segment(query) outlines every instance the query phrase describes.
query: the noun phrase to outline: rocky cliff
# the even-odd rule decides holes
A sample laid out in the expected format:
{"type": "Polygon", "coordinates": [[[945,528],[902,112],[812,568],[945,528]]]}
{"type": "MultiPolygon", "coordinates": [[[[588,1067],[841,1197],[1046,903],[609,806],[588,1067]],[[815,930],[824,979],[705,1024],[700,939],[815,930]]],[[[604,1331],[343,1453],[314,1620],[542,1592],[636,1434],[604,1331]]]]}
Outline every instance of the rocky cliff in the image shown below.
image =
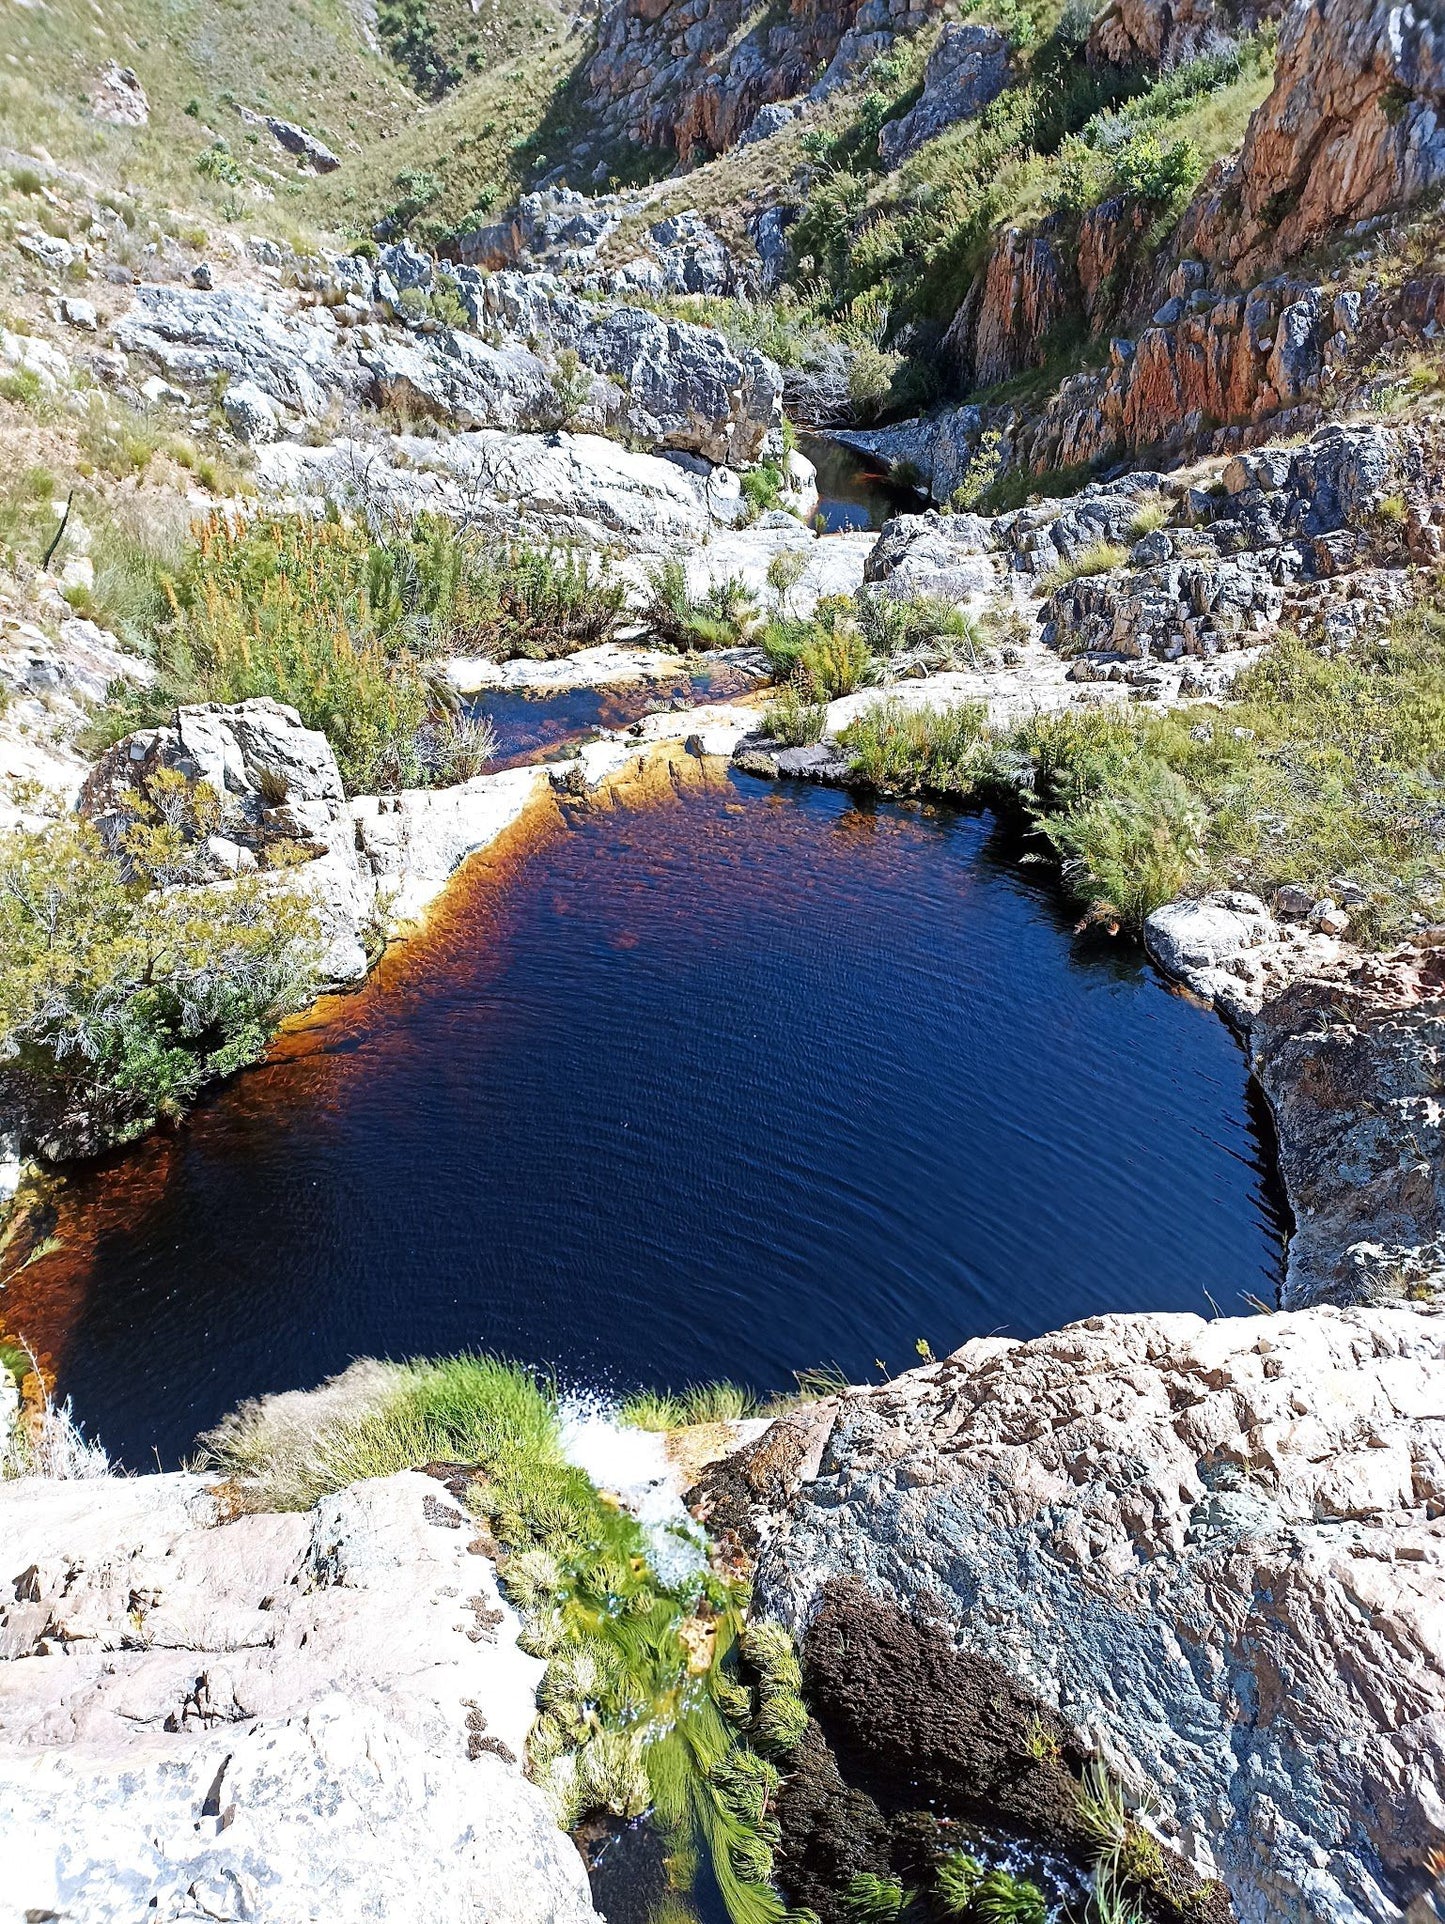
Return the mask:
{"type": "MultiPolygon", "coordinates": [[[[941,1363],[802,1412],[703,1484],[705,1500],[756,1544],[758,1603],[796,1627],[816,1723],[843,1774],[832,1796],[851,1797],[849,1829],[872,1866],[890,1846],[888,1822],[912,1783],[939,1816],[965,1816],[989,1799],[985,1770],[1007,1785],[1017,1827],[1047,1842],[1067,1835],[1068,1823],[1044,1794],[1054,1750],[1027,1737],[1029,1699],[1039,1729],[1063,1719],[1059,1744],[1102,1751],[1148,1825],[1202,1874],[1219,1876],[1246,1924],[1393,1918],[1435,1888],[1432,1853],[1445,1844],[1445,1542],[1445,1410],[1440,1401],[1445,1321],[1410,1309],[1311,1312],[1205,1323],[1194,1317],[1104,1317],[1029,1343],[981,1338],[941,1363]],[[1025,1697],[1016,1711],[987,1682],[990,1665],[1025,1697]],[[841,1631],[849,1654],[841,1668],[828,1654],[841,1631]]],[[[851,1874],[828,1856],[829,1824],[816,1808],[808,1818],[816,1878],[851,1874]]]]}

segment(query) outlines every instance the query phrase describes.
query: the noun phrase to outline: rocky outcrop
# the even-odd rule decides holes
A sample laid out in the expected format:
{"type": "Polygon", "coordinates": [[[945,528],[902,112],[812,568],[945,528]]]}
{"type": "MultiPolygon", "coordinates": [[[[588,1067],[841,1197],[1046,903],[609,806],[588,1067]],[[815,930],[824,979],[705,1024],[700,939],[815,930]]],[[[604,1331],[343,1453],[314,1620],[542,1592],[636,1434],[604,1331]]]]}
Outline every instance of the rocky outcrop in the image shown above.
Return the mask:
{"type": "MultiPolygon", "coordinates": [[[[952,1696],[925,1728],[886,1718],[905,1637],[938,1625],[942,1650],[997,1674],[995,1744],[1015,1718],[1006,1687],[1038,1702],[1044,1733],[1060,1718],[1065,1761],[1071,1744],[1100,1752],[1162,1837],[1203,1873],[1221,1876],[1243,1924],[1306,1924],[1394,1916],[1433,1885],[1430,1853],[1445,1844],[1445,1554],[1437,1520],[1445,1506],[1440,1378],[1445,1359],[1445,1319],[1403,1308],[1312,1312],[1206,1323],[1193,1316],[1101,1317],[1030,1342],[980,1338],[939,1364],[801,1413],[802,1446],[780,1454],[749,1508],[761,1546],[754,1580],[758,1605],[800,1629],[820,1621],[849,1583],[892,1612],[901,1634],[849,1639],[846,1680],[815,1706],[826,1730],[847,1701],[875,1745],[874,1772],[890,1785],[921,1784],[936,1815],[968,1813],[988,1747],[963,1742],[968,1702],[952,1696]]],[[[1043,1778],[1048,1751],[1036,1743],[1006,1773],[1022,1829],[1030,1770],[1043,1778]]]]}
{"type": "Polygon", "coordinates": [[[110,60],[105,64],[91,90],[90,111],[96,119],[115,126],[142,127],[149,123],[149,102],[144,88],[134,70],[110,60]]]}
{"type": "Polygon", "coordinates": [[[930,17],[931,7],[900,0],[823,0],[823,4],[760,20],[741,0],[608,0],[600,21],[597,50],[587,69],[588,90],[610,128],[646,145],[673,147],[682,158],[732,147],[765,104],[784,102],[809,90],[823,95],[889,47],[897,34],[915,31],[930,17]]]}
{"type": "MultiPolygon", "coordinates": [[[[881,430],[849,430],[839,438],[880,460],[909,463],[936,500],[944,503],[968,472],[985,434],[997,434],[1000,469],[1023,468],[1038,475],[1142,456],[1162,464],[1214,454],[1230,454],[1315,428],[1367,384],[1370,357],[1388,344],[1395,355],[1429,343],[1445,319],[1445,277],[1421,277],[1388,291],[1375,282],[1360,288],[1312,284],[1280,275],[1236,295],[1210,292],[1206,267],[1198,260],[1179,263],[1167,281],[1168,296],[1138,337],[1112,339],[1105,368],[1068,377],[1040,408],[967,404],[881,430]]],[[[1004,355],[1024,352],[1031,335],[1002,336],[1004,355]]],[[[955,341],[974,338],[961,322],[955,341]]],[[[1020,313],[1005,302],[999,312],[1020,313]]]]}
{"type": "Polygon", "coordinates": [[[949,126],[977,116],[1003,89],[1008,82],[1010,50],[1007,38],[995,28],[951,22],[943,27],[926,64],[922,95],[907,113],[882,125],[877,143],[880,156],[890,168],[896,167],[949,126]]]}
{"type": "Polygon", "coordinates": [[[296,711],[264,698],[231,705],[209,704],[181,707],[169,727],[136,731],[107,750],[84,785],[78,809],[116,847],[145,803],[193,835],[194,859],[183,886],[210,885],[239,870],[279,863],[279,877],[306,890],[317,908],[322,940],[321,975],[330,982],[352,982],[365,974],[380,922],[413,920],[423,912],[466,856],[490,842],[518,817],[537,788],[537,773],[530,768],[480,776],[452,787],[346,800],[334,754],[324,734],[304,728],[296,711]],[[155,779],[164,772],[204,786],[218,809],[214,825],[205,809],[181,808],[155,779]]]}
{"type": "Polygon", "coordinates": [[[1295,1218],[1283,1295],[1286,1304],[1439,1301],[1445,1293],[1445,1149],[1439,1122],[1445,1091],[1445,951],[1442,931],[1427,930],[1413,943],[1386,955],[1367,956],[1341,942],[1364,893],[1345,883],[1336,898],[1313,899],[1297,887],[1280,891],[1273,915],[1259,898],[1232,892],[1162,909],[1146,923],[1146,942],[1164,967],[1211,1000],[1246,1037],[1252,1068],[1274,1111],[1280,1168],[1295,1218]]]}
{"type": "Polygon", "coordinates": [[[1445,32],[1433,7],[1386,4],[1386,0],[1293,0],[1281,27],[1273,92],[1251,119],[1241,151],[1208,181],[1184,226],[1184,247],[1241,273],[1292,259],[1343,226],[1408,206],[1445,183],[1445,128],[1439,119],[1445,98],[1445,32]]]}
{"type": "Polygon", "coordinates": [[[295,441],[260,449],[256,474],[261,490],[272,499],[392,510],[408,514],[424,510],[441,512],[479,527],[606,546],[618,543],[635,552],[666,555],[682,544],[701,543],[711,530],[736,521],[742,504],[738,476],[729,469],[697,474],[677,460],[635,453],[610,440],[587,434],[532,435],[482,431],[434,438],[404,434],[311,447],[295,441]]]}
{"type": "Polygon", "coordinates": [[[517,1649],[517,1627],[470,1517],[439,1481],[412,1472],[353,1486],[304,1514],[228,1516],[224,1495],[191,1474],[65,1483],[36,1479],[0,1484],[0,1847],[5,1863],[4,1918],[64,1915],[91,1924],[136,1919],[358,1920],[383,1915],[484,1916],[501,1924],[590,1924],[594,1917],[580,1856],[520,1767],[543,1663],[517,1649]]]}
{"type": "Polygon", "coordinates": [[[1091,63],[1135,67],[1172,67],[1200,55],[1217,51],[1281,13],[1281,0],[1111,0],[1092,22],[1086,50],[1091,63]]]}
{"type": "Polygon", "coordinates": [[[486,275],[461,267],[443,278],[428,257],[394,246],[376,265],[343,260],[301,292],[143,285],[116,327],[116,341],[190,390],[245,383],[247,404],[236,430],[255,443],[274,438],[286,425],[266,418],[268,412],[313,419],[362,400],[437,420],[450,428],[548,431],[574,423],[719,462],[751,463],[773,444],[781,421],[782,378],[776,367],[756,350],[734,350],[716,329],[661,319],[641,309],[580,301],[549,276],[486,275]],[[439,326],[427,316],[434,291],[469,311],[473,330],[439,326]]]}

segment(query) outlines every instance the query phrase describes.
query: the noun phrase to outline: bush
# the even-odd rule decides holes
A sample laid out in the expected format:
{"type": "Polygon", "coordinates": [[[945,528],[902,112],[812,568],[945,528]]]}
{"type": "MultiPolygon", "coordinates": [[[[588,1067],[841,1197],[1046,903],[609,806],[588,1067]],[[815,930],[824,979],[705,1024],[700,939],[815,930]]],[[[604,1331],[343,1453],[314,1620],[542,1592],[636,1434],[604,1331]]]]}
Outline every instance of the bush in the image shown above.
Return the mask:
{"type": "Polygon", "coordinates": [[[927,791],[971,797],[993,773],[992,745],[986,734],[987,712],[981,705],[965,704],[941,710],[910,706],[895,698],[872,705],[844,730],[840,740],[856,778],[883,791],[909,794],[927,791]]]}
{"type": "Polygon", "coordinates": [[[1039,576],[1035,585],[1040,595],[1047,596],[1077,579],[1114,571],[1125,566],[1128,561],[1128,552],[1116,544],[1101,540],[1085,547],[1039,576]]]}
{"type": "Polygon", "coordinates": [[[349,792],[455,779],[459,767],[475,771],[490,750],[476,730],[453,721],[427,676],[426,660],[443,652],[550,658],[611,638],[621,618],[625,590],[605,573],[595,579],[585,556],[512,543],[499,548],[430,514],[371,533],[361,522],[334,517],[321,520],[267,513],[244,522],[218,513],[199,526],[174,575],[130,558],[137,607],[152,608],[158,586],[167,612],[153,633],[160,682],[154,690],[122,697],[92,734],[101,739],[163,716],[178,703],[269,696],[295,707],[307,725],[328,734],[349,792]]]}
{"type": "Polygon", "coordinates": [[[652,638],[662,646],[686,653],[701,648],[720,648],[739,645],[752,637],[758,616],[757,599],[741,578],[733,577],[712,585],[702,596],[694,597],[688,588],[685,564],[672,559],[649,571],[649,595],[641,616],[652,638]]]}
{"type": "Polygon", "coordinates": [[[826,728],[827,703],[806,701],[795,683],[789,682],[763,712],[763,729],[768,738],[785,746],[803,746],[819,742],[826,728]]]}
{"type": "Polygon", "coordinates": [[[182,1111],[203,1083],[258,1059],[281,1017],[311,999],[319,961],[314,911],[296,891],[254,875],[221,887],[158,893],[158,885],[183,878],[188,868],[187,825],[164,819],[164,804],[143,816],[116,860],[87,825],[67,822],[41,834],[14,833],[0,842],[0,1054],[62,1115],[87,1117],[95,1142],[121,1142],[182,1111]]]}

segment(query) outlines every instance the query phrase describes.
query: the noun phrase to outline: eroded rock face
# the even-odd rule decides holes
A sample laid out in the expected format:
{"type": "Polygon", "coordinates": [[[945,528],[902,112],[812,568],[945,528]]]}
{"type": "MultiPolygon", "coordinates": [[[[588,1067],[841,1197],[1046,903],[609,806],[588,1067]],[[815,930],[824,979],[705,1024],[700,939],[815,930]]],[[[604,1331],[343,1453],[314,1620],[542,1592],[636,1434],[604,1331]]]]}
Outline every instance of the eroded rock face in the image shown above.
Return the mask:
{"type": "Polygon", "coordinates": [[[543,1664],[517,1650],[517,1626],[463,1507],[433,1478],[411,1473],[355,1485],[304,1514],[244,1516],[227,1523],[204,1480],[187,1474],[69,1484],[35,1480],[0,1485],[0,1841],[6,1865],[4,1916],[63,1915],[87,1924],[209,1918],[340,1923],[379,1915],[484,1916],[506,1924],[588,1924],[594,1918],[581,1859],[519,1767],[543,1664]]]}
{"type": "Polygon", "coordinates": [[[1273,913],[1257,897],[1232,891],[1167,906],[1148,918],[1145,943],[1163,968],[1209,1000],[1245,1035],[1253,1069],[1275,1115],[1279,1163],[1295,1219],[1282,1295],[1285,1304],[1439,1302],[1445,1294],[1445,1146],[1439,1120],[1445,1092],[1445,952],[1433,932],[1388,955],[1362,955],[1343,942],[1351,917],[1335,900],[1281,889],[1273,913]]]}
{"type": "MultiPolygon", "coordinates": [[[[832,1584],[853,1579],[915,1621],[934,1619],[964,1656],[995,1663],[1159,1801],[1163,1833],[1202,1871],[1221,1875],[1244,1924],[1299,1924],[1389,1916],[1432,1883],[1426,1853],[1445,1841],[1445,1614],[1438,1608],[1445,1563],[1437,1518],[1445,1504],[1445,1424],[1440,1401],[1445,1319],[1403,1307],[1205,1321],[1191,1316],[1100,1317],[1026,1344],[982,1338],[940,1364],[838,1400],[816,1474],[802,1473],[764,1506],[758,1601],[801,1629],[815,1619],[832,1584]]],[[[855,1639],[850,1645],[852,1698],[888,1702],[888,1650],[855,1639]]]]}
{"type": "Polygon", "coordinates": [[[930,6],[892,0],[835,0],[753,24],[749,8],[738,0],[613,0],[603,9],[596,52],[587,70],[588,89],[611,127],[644,144],[673,147],[685,160],[696,151],[720,152],[735,143],[766,104],[788,101],[810,90],[821,97],[890,46],[896,33],[915,31],[929,17],[930,6]]]}
{"type": "Polygon", "coordinates": [[[1445,130],[1440,117],[1445,98],[1445,30],[1434,7],[1386,4],[1384,0],[1294,0],[1282,19],[1273,92],[1252,118],[1240,153],[1205,190],[1190,223],[1207,256],[1229,264],[1290,260],[1339,227],[1409,205],[1445,181],[1445,130]]]}
{"type": "Polygon", "coordinates": [[[102,69],[91,92],[90,101],[91,111],[96,119],[118,126],[143,127],[149,123],[149,103],[145,90],[134,70],[111,60],[102,69]]]}
{"type": "Polygon", "coordinates": [[[1255,30],[1266,19],[1279,17],[1280,0],[1171,0],[1112,0],[1093,22],[1087,43],[1090,61],[1125,66],[1170,66],[1222,48],[1241,35],[1255,30]]]}

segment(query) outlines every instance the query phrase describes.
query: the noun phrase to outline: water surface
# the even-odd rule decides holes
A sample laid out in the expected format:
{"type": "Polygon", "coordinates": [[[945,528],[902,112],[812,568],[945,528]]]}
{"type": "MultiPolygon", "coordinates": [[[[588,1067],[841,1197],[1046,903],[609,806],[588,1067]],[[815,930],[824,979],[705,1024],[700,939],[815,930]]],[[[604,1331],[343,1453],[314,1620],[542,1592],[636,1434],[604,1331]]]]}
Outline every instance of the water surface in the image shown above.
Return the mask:
{"type": "Polygon", "coordinates": [[[1274,1295],[1282,1232],[1238,1047],[1215,1017],[1167,991],[1135,951],[1075,942],[1047,889],[988,818],[857,804],[832,790],[772,788],[692,761],[693,785],[648,803],[563,813],[549,802],[470,868],[422,938],[392,953],[365,989],[318,1011],[259,1067],[214,1094],[183,1129],[115,1159],[69,1186],[56,1230],[62,1246],[15,1278],[10,1316],[36,1319],[85,1424],[133,1467],[175,1463],[196,1433],[245,1395],[314,1383],[354,1357],[494,1348],[591,1387],[666,1386],[725,1374],[772,1391],[800,1367],[832,1362],[863,1381],[986,1332],[1028,1335],[1098,1311],[1240,1309],[1243,1292],[1274,1295]]]}
{"type": "Polygon", "coordinates": [[[757,676],[718,662],[690,671],[680,665],[676,678],[629,683],[609,688],[585,686],[539,695],[512,689],[487,689],[465,700],[466,711],[474,717],[490,719],[496,731],[497,749],[487,765],[489,772],[544,761],[566,747],[596,738],[604,730],[623,730],[645,715],[670,708],[682,710],[701,704],[730,700],[759,686],[757,676]]]}
{"type": "Polygon", "coordinates": [[[800,434],[799,450],[816,468],[820,509],[825,533],[881,529],[888,520],[902,513],[920,513],[928,504],[920,495],[889,480],[885,466],[825,436],[800,434]]]}

